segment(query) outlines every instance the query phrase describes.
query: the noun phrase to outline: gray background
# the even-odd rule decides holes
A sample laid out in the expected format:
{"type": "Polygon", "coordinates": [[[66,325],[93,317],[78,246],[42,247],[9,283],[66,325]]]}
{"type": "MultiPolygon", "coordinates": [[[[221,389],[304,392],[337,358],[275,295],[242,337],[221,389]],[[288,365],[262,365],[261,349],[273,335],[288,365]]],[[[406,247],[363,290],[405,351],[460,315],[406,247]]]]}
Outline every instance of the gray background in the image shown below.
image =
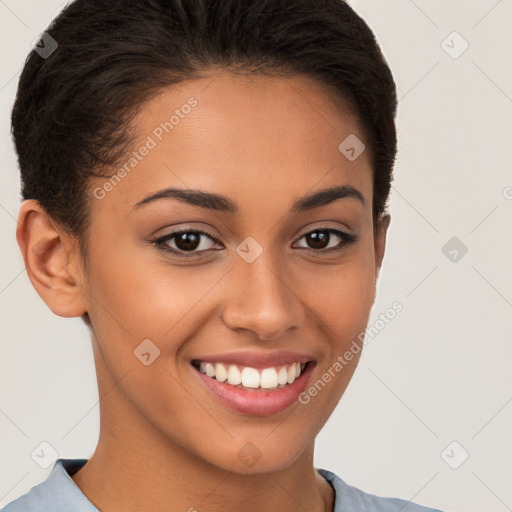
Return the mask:
{"type": "MultiPolygon", "coordinates": [[[[333,471],[349,483],[374,494],[399,497],[446,510],[474,512],[512,510],[512,402],[512,267],[512,175],[511,171],[512,143],[512,0],[449,1],[433,0],[359,0],[350,2],[375,33],[396,79],[399,99],[398,125],[399,149],[390,204],[392,218],[387,250],[369,326],[398,299],[405,308],[368,343],[350,387],[317,439],[315,466],[333,471]],[[466,40],[470,47],[459,55],[466,40]],[[463,256],[461,243],[469,250],[463,256]]],[[[9,129],[9,118],[19,74],[31,44],[64,5],[57,1],[0,0],[1,67],[0,71],[1,133],[0,238],[1,242],[0,313],[1,324],[0,397],[1,456],[0,461],[0,506],[4,506],[46,478],[52,466],[42,470],[30,456],[46,440],[62,458],[90,458],[99,435],[99,410],[92,352],[87,330],[80,320],[54,316],[36,293],[27,276],[15,236],[16,220],[20,204],[19,175],[9,129]]]]}

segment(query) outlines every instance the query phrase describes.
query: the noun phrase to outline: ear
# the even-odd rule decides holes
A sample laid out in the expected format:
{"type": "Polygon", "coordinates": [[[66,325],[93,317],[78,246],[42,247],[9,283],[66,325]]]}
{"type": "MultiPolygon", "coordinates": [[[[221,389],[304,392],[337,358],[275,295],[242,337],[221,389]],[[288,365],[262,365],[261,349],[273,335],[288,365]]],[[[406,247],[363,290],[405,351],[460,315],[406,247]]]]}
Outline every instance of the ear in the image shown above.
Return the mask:
{"type": "Polygon", "coordinates": [[[381,219],[377,227],[376,232],[374,237],[375,257],[376,281],[379,275],[385,251],[387,230],[391,221],[391,217],[389,213],[385,213],[387,214],[382,215],[381,219]]]}
{"type": "Polygon", "coordinates": [[[72,237],[57,225],[36,200],[25,200],[20,207],[16,237],[23,256],[25,266],[29,279],[39,295],[56,316],[73,317],[81,316],[87,311],[81,281],[78,248],[72,237]]]}

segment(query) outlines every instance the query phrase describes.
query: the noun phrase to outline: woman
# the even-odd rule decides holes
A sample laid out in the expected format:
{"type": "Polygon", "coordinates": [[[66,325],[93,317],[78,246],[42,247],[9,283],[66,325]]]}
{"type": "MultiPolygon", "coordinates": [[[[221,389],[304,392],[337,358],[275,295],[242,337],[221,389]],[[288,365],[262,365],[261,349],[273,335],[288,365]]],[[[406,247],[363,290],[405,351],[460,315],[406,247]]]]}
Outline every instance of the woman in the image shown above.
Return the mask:
{"type": "Polygon", "coordinates": [[[260,511],[433,510],[399,499],[377,497],[349,485],[332,472],[313,467],[314,440],[342,396],[358,363],[381,265],[390,218],[387,205],[396,150],[396,94],[394,80],[368,25],[343,1],[217,0],[129,1],[75,0],[56,18],[28,58],[20,80],[12,117],[13,133],[22,176],[23,200],[19,214],[17,236],[30,280],[49,308],[60,317],[82,317],[91,332],[100,397],[100,439],[91,459],[58,459],[47,480],[7,506],[5,512],[40,510],[260,511]]]}

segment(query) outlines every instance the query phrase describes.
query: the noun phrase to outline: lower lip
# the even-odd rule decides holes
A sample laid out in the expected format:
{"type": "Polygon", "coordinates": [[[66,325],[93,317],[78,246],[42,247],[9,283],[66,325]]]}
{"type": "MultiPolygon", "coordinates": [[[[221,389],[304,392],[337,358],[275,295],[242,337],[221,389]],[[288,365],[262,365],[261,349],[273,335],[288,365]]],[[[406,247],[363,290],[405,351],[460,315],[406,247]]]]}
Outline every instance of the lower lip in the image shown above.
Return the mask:
{"type": "Polygon", "coordinates": [[[265,391],[260,390],[248,391],[236,387],[216,380],[207,376],[192,366],[193,369],[210,392],[225,405],[239,412],[252,415],[261,416],[266,416],[278,413],[286,409],[298,400],[299,395],[304,391],[315,364],[314,362],[309,362],[303,373],[291,384],[286,385],[284,388],[265,391]]]}

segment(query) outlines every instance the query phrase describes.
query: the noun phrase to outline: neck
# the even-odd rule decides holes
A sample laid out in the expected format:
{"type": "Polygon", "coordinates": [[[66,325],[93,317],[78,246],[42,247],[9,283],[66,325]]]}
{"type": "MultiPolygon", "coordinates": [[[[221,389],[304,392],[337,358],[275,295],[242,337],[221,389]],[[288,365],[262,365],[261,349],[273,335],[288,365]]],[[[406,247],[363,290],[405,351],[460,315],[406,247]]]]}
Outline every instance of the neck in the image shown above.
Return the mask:
{"type": "Polygon", "coordinates": [[[116,432],[115,437],[111,433],[101,436],[95,452],[83,468],[71,477],[74,482],[97,508],[103,512],[133,512],[143,510],[158,512],[173,510],[212,512],[225,512],[273,510],[292,512],[303,510],[318,512],[332,512],[334,507],[334,491],[328,482],[315,469],[312,463],[312,448],[303,453],[292,465],[279,471],[257,474],[237,474],[208,464],[178,447],[168,445],[165,451],[158,449],[156,443],[139,443],[139,439],[116,432]]]}

